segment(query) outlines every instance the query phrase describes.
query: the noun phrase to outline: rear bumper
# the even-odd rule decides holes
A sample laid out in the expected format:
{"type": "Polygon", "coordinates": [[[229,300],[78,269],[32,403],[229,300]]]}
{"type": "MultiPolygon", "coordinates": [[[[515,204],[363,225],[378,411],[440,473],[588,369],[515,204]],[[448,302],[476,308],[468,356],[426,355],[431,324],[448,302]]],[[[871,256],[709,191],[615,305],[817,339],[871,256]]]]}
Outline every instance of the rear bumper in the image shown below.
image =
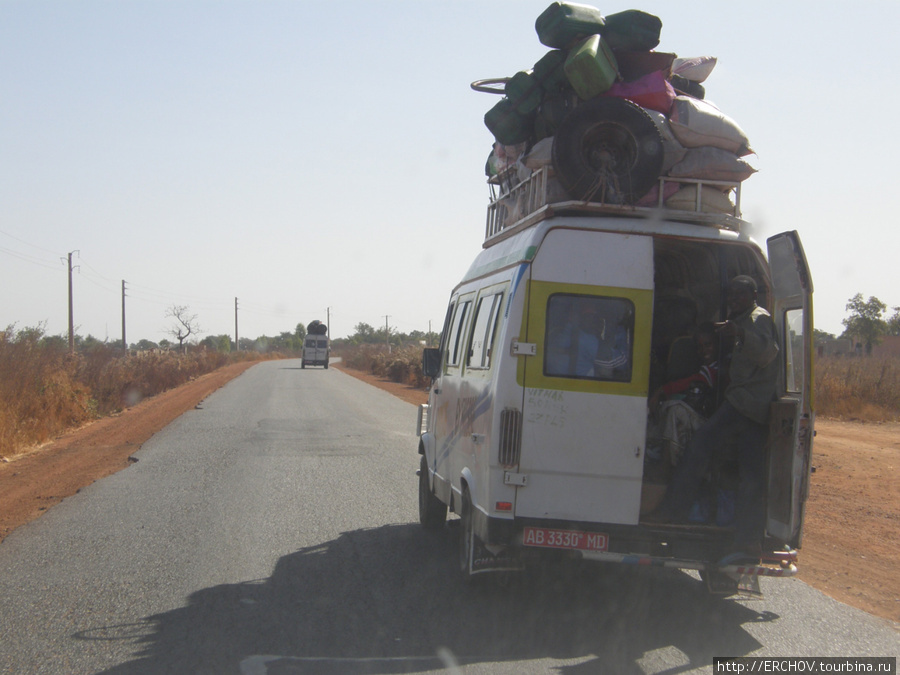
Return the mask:
{"type": "Polygon", "coordinates": [[[732,537],[731,529],[707,526],[677,526],[617,525],[597,523],[525,518],[505,519],[490,517],[480,511],[475,511],[475,534],[486,544],[507,549],[507,554],[513,554],[524,559],[547,557],[573,557],[589,560],[652,567],[663,567],[703,571],[714,570],[731,574],[755,576],[790,577],[798,574],[796,550],[779,549],[774,542],[769,542],[770,548],[764,551],[762,564],[718,567],[717,562],[728,553],[732,537]],[[608,537],[607,551],[589,551],[574,549],[525,546],[523,533],[526,527],[544,528],[602,534],[608,537]]]}

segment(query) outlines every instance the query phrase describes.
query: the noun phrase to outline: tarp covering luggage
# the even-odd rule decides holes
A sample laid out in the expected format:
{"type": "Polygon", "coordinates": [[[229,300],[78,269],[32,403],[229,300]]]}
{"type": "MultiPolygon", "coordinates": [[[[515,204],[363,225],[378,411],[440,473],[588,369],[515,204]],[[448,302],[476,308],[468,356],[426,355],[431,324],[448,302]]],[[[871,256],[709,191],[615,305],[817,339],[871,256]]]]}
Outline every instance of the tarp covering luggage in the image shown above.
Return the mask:
{"type": "Polygon", "coordinates": [[[307,326],[307,331],[309,335],[327,335],[327,325],[318,320],[315,320],[307,326]]]}

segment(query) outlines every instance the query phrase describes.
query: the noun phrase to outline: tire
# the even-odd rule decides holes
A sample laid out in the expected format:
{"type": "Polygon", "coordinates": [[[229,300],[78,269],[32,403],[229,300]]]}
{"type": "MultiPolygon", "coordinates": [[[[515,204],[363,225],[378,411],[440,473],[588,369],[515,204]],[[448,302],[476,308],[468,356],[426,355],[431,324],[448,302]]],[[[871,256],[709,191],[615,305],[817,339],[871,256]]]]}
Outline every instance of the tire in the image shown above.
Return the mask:
{"type": "Polygon", "coordinates": [[[305,360],[301,360],[301,368],[304,369],[305,369],[306,365],[305,360]]]}
{"type": "Polygon", "coordinates": [[[327,369],[329,368],[329,364],[327,360],[324,364],[324,368],[327,369]]]}
{"type": "Polygon", "coordinates": [[[419,506],[419,520],[422,527],[427,530],[435,530],[442,529],[446,521],[447,513],[447,506],[434,495],[429,485],[427,461],[423,455],[420,463],[418,500],[419,506]]]}
{"type": "Polygon", "coordinates": [[[557,176],[564,189],[573,199],[616,204],[629,204],[635,202],[652,188],[661,173],[664,156],[663,139],[652,118],[639,106],[624,99],[609,97],[598,97],[578,105],[563,119],[555,136],[552,151],[552,161],[557,176]]]}
{"type": "Polygon", "coordinates": [[[473,507],[468,489],[464,487],[461,502],[460,520],[461,520],[459,531],[460,532],[459,547],[459,565],[462,578],[466,583],[471,583],[473,578],[473,572],[472,565],[474,542],[475,537],[474,530],[474,522],[473,507]]]}

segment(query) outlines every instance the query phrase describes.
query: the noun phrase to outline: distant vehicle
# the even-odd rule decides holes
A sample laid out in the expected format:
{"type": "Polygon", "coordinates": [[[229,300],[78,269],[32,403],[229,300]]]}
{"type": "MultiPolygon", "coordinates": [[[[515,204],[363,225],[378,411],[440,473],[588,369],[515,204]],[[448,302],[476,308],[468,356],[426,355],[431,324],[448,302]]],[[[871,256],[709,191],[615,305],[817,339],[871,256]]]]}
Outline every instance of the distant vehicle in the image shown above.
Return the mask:
{"type": "MultiPolygon", "coordinates": [[[[812,390],[812,284],[798,233],[788,232],[768,238],[768,259],[747,233],[747,223],[734,214],[597,203],[567,198],[549,199],[544,170],[491,198],[484,247],[450,297],[439,348],[424,350],[423,370],[432,380],[428,404],[419,408],[419,515],[423,528],[443,528],[448,509],[461,516],[459,564],[465,579],[482,572],[519,569],[538,558],[574,557],[602,561],[698,570],[714,590],[758,590],[758,576],[791,576],[797,573],[795,548],[799,547],[809,479],[813,429],[812,390]],[[761,563],[742,567],[716,564],[730,543],[732,527],[715,519],[675,526],[652,524],[645,519],[667,488],[648,471],[648,396],[669,375],[683,341],[700,323],[725,320],[725,284],[736,275],[751,275],[759,287],[759,305],[769,311],[777,328],[781,363],[777,400],[772,403],[769,441],[766,536],[761,563]],[[587,358],[564,337],[573,319],[589,314],[597,346],[587,358]],[[519,205],[518,218],[508,218],[509,203],[519,205]]],[[[740,185],[691,181],[705,191],[739,190],[740,185]]],[[[727,478],[714,473],[709,487],[714,495],[727,478]]]]}
{"type": "Polygon", "coordinates": [[[301,368],[306,368],[307,365],[314,366],[323,366],[326,370],[329,366],[330,348],[330,341],[327,335],[327,326],[318,321],[313,321],[308,327],[308,333],[304,341],[301,358],[301,368]]]}

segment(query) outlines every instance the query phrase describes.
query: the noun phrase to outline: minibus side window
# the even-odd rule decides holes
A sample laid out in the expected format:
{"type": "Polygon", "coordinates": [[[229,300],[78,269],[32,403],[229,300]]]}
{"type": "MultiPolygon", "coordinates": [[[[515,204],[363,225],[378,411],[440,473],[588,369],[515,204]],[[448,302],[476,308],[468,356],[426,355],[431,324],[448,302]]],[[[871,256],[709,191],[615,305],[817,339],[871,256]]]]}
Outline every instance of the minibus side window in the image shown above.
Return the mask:
{"type": "Polygon", "coordinates": [[[442,354],[443,354],[447,346],[451,319],[453,315],[453,311],[455,307],[455,303],[451,302],[447,310],[442,328],[438,347],[442,354]]]}
{"type": "Polygon", "coordinates": [[[501,308],[503,297],[503,293],[499,293],[494,296],[493,307],[488,329],[488,334],[485,341],[486,348],[483,361],[483,367],[489,369],[494,347],[494,342],[501,312],[501,308]]]}
{"type": "Polygon", "coordinates": [[[462,342],[463,328],[471,305],[471,301],[465,301],[459,305],[451,327],[448,346],[448,366],[458,366],[460,362],[461,354],[463,350],[462,342]]]}
{"type": "Polygon", "coordinates": [[[620,382],[630,382],[632,375],[634,316],[634,303],[627,298],[565,294],[554,294],[548,298],[544,358],[544,374],[550,376],[620,382]]]}
{"type": "Polygon", "coordinates": [[[490,365],[490,358],[493,339],[497,323],[497,319],[502,298],[502,292],[480,298],[476,310],[470,348],[466,364],[473,369],[487,369],[490,365]]]}

